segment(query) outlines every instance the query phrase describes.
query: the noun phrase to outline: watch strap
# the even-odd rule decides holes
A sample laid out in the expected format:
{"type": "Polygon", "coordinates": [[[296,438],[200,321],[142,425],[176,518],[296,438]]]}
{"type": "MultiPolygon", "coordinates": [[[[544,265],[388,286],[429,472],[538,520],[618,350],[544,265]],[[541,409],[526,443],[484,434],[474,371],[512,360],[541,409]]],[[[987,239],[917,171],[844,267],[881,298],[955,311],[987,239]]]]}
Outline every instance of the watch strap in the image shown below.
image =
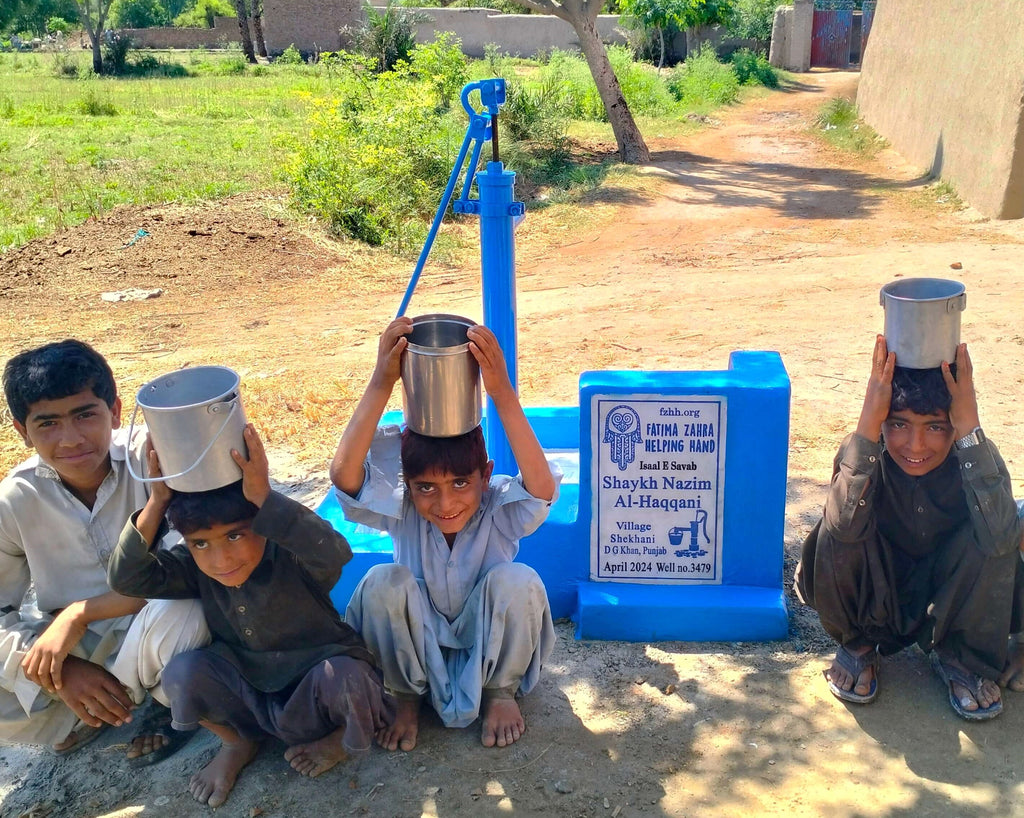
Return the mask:
{"type": "Polygon", "coordinates": [[[978,445],[986,439],[980,426],[974,428],[971,432],[955,441],[955,445],[956,449],[960,450],[978,445]]]}

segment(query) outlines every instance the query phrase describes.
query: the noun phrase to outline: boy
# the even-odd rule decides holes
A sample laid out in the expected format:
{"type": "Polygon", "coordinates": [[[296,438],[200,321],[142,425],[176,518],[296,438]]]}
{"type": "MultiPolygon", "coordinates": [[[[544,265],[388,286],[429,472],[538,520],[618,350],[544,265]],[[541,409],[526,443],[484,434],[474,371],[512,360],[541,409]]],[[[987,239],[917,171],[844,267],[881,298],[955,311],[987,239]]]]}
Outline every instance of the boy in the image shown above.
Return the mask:
{"type": "MultiPolygon", "coordinates": [[[[347,542],[310,509],[271,490],[266,454],[251,423],[243,430],[250,457],[231,451],[243,474],[241,482],[208,492],[176,493],[157,482],[146,505],[127,525],[109,565],[109,584],[126,595],[200,600],[213,638],[210,646],[176,656],[163,672],[176,730],[191,731],[202,725],[222,740],[217,756],[191,779],[190,790],[197,801],[216,807],[224,803],[241,769],[253,759],[261,738],[269,733],[290,745],[284,756],[300,774],[316,777],[353,754],[369,749],[376,731],[384,729],[391,715],[378,669],[357,633],[343,622],[328,597],[352,554],[347,542]],[[172,526],[184,536],[187,545],[165,550],[151,548],[163,528],[165,512],[172,526]]],[[[156,453],[150,453],[150,472],[159,474],[156,453]]]]}
{"type": "Polygon", "coordinates": [[[520,469],[520,477],[490,476],[494,464],[488,461],[480,428],[455,438],[434,438],[377,426],[400,372],[400,362],[413,322],[404,316],[392,322],[381,337],[375,371],[343,435],[331,467],[331,476],[347,518],[391,534],[396,564],[372,568],[354,591],[345,616],[381,660],[386,684],[399,701],[395,723],[377,735],[378,743],[390,750],[412,750],[416,745],[420,704],[426,692],[446,727],[465,727],[482,714],[482,745],[505,747],[519,739],[526,727],[514,695],[532,690],[555,641],[546,591],[534,569],[513,561],[520,538],[538,529],[556,498],[560,474],[549,465],[512,386],[499,344],[491,331],[479,325],[469,329],[470,350],[478,362],[484,385],[495,405],[520,469]]]}
{"type": "Polygon", "coordinates": [[[798,597],[818,611],[823,627],[841,646],[825,676],[832,694],[845,701],[866,704],[878,694],[878,655],[889,655],[916,641],[925,652],[932,651],[932,665],[947,685],[950,704],[963,719],[980,720],[996,717],[1003,707],[997,681],[1006,664],[1008,633],[1019,630],[1015,601],[1022,599],[1018,552],[1020,525],[1007,471],[994,445],[981,432],[970,358],[964,343],[956,350],[956,372],[945,362],[939,370],[903,370],[880,335],[874,349],[872,370],[857,430],[841,444],[823,517],[805,541],[795,580],[798,597]]]}
{"type": "MultiPolygon", "coordinates": [[[[208,636],[199,606],[189,603],[147,603],[112,592],[106,582],[107,562],[126,519],[146,497],[145,487],[129,476],[126,461],[130,457],[141,472],[146,435],[143,429],[131,440],[119,430],[121,404],[110,367],[100,354],[83,342],[71,339],[19,353],[7,362],[2,379],[15,430],[37,454],[17,467],[0,483],[0,743],[46,744],[62,755],[77,749],[99,734],[100,727],[132,722],[131,707],[142,702],[148,689],[161,702],[160,671],[175,653],[203,644],[208,636]],[[22,600],[33,582],[37,611],[22,600]]],[[[136,766],[164,759],[180,746],[169,727],[169,710],[154,704],[127,752],[136,766]]]]}

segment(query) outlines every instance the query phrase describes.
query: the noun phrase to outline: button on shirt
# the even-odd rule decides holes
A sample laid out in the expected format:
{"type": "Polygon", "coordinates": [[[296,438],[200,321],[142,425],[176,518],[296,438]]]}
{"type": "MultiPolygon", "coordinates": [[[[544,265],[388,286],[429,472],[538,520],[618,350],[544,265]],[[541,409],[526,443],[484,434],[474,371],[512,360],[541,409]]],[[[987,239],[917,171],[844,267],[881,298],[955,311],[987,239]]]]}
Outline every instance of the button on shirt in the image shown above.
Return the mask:
{"type": "Polygon", "coordinates": [[[533,496],[525,488],[520,477],[494,475],[477,511],[458,534],[450,549],[440,528],[419,515],[405,491],[405,484],[400,475],[400,430],[396,425],[378,428],[366,464],[363,485],[356,499],[336,489],[337,497],[347,519],[389,533],[393,542],[395,563],[406,566],[417,579],[423,580],[435,610],[450,622],[458,616],[474,588],[486,572],[497,564],[511,562],[518,552],[519,539],[535,531],[547,517],[550,507],[557,500],[557,488],[562,476],[555,465],[551,467],[556,486],[556,493],[550,502],[533,496]]]}
{"type": "MultiPolygon", "coordinates": [[[[0,484],[0,606],[19,607],[30,582],[34,580],[38,607],[43,612],[59,610],[74,602],[100,595],[109,591],[106,575],[107,564],[126,522],[133,511],[146,503],[146,486],[132,478],[125,463],[128,429],[114,430],[110,451],[111,470],[100,486],[92,509],[88,508],[63,485],[56,471],[34,456],[15,468],[0,484]]],[[[136,473],[144,475],[145,429],[136,428],[127,450],[136,473]]],[[[90,624],[90,629],[101,633],[112,619],[90,624]]]]}

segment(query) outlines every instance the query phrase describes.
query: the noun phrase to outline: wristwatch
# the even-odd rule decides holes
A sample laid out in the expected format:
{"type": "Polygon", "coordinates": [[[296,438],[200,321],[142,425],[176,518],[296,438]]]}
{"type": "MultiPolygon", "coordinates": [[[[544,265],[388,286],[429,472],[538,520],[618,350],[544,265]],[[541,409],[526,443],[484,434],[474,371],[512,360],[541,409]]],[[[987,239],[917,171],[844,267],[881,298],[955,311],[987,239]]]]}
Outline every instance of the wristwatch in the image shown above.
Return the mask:
{"type": "Polygon", "coordinates": [[[960,438],[955,441],[955,446],[957,450],[961,450],[967,448],[978,445],[987,439],[980,427],[975,427],[970,433],[960,438]]]}

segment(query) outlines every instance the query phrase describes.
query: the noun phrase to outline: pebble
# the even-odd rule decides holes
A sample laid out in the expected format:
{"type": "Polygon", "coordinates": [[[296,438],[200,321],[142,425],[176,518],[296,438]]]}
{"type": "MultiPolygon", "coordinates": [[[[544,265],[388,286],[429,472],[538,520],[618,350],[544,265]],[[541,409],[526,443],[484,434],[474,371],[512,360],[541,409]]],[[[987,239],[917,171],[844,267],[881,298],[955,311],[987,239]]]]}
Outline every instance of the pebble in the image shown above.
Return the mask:
{"type": "Polygon", "coordinates": [[[571,794],[574,790],[573,786],[569,783],[562,780],[560,780],[555,783],[555,788],[556,792],[563,794],[571,794]]]}
{"type": "Polygon", "coordinates": [[[169,797],[165,795],[161,795],[154,799],[153,805],[158,807],[167,805],[170,801],[169,797]]]}

